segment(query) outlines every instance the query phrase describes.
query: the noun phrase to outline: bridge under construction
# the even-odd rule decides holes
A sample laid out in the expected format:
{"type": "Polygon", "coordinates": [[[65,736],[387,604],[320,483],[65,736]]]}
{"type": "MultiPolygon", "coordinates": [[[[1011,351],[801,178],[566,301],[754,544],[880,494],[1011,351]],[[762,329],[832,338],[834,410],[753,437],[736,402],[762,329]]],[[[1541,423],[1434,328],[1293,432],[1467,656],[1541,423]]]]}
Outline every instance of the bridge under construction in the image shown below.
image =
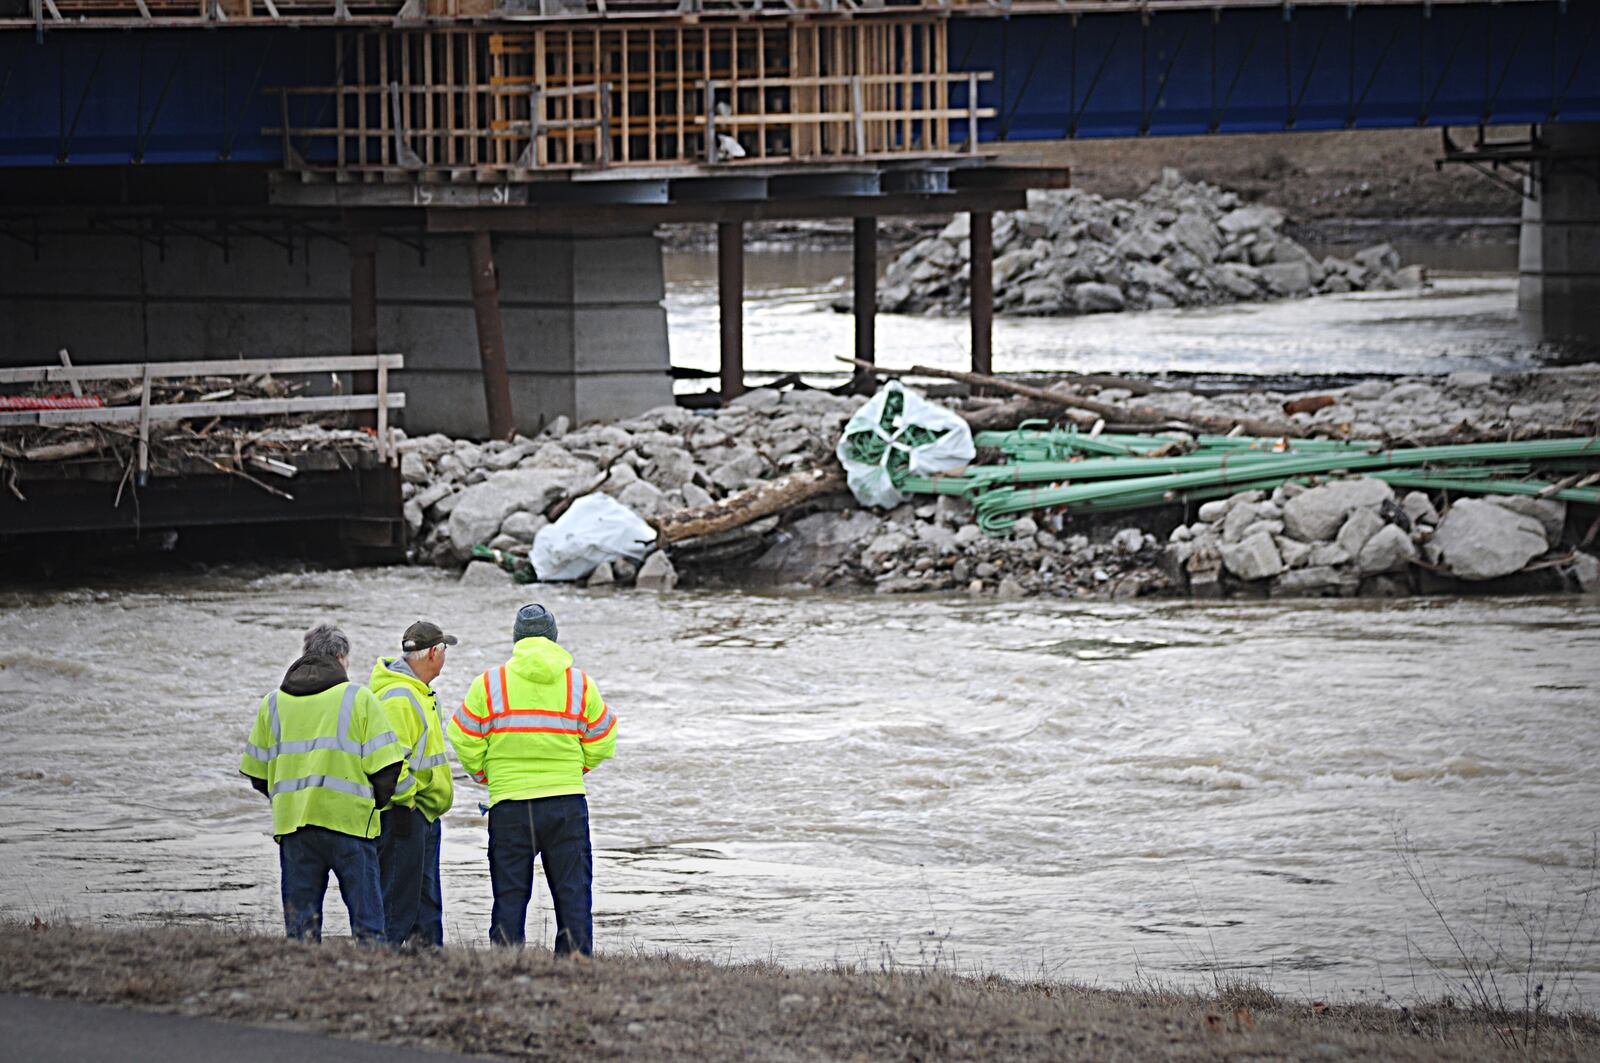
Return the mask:
{"type": "Polygon", "coordinates": [[[853,218],[857,358],[872,361],[878,217],[971,213],[972,362],[990,369],[992,212],[1022,207],[1029,189],[1065,186],[1066,170],[1010,163],[998,141],[1413,126],[1469,127],[1440,150],[1452,161],[1514,173],[1526,186],[1522,303],[1531,325],[1554,339],[1600,338],[1600,8],[1560,0],[1274,1],[1263,0],[875,0],[0,0],[0,363],[28,366],[68,348],[80,365],[216,358],[356,355],[403,349],[408,429],[502,437],[561,417],[621,416],[672,399],[658,224],[700,221],[718,226],[723,398],[742,388],[743,225],[762,219],[853,218]],[[1484,129],[1525,124],[1527,137],[1497,142],[1484,129]]]}

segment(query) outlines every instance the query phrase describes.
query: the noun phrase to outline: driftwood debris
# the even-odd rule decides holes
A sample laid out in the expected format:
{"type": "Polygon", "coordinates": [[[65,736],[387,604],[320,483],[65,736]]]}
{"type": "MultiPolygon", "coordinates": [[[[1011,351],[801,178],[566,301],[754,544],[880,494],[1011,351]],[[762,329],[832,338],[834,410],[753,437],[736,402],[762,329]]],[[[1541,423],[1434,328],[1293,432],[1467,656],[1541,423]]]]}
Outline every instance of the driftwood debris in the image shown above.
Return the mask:
{"type": "MultiPolygon", "coordinates": [[[[840,360],[874,372],[879,376],[894,377],[911,375],[936,377],[960,381],[975,386],[1004,391],[1054,405],[1086,411],[1108,421],[1145,425],[1161,425],[1173,420],[1170,414],[1150,407],[1111,403],[1089,398],[1065,387],[1045,388],[976,373],[917,365],[904,369],[886,369],[867,362],[844,356],[835,356],[840,360]]],[[[1304,429],[1291,423],[1247,418],[1196,416],[1187,419],[1204,430],[1226,433],[1237,428],[1254,435],[1269,436],[1304,436],[1304,429]]]]}
{"type": "Polygon", "coordinates": [[[654,520],[662,545],[721,533],[794,508],[816,498],[846,489],[844,470],[835,466],[792,473],[756,485],[716,502],[664,515],[654,520]]]}

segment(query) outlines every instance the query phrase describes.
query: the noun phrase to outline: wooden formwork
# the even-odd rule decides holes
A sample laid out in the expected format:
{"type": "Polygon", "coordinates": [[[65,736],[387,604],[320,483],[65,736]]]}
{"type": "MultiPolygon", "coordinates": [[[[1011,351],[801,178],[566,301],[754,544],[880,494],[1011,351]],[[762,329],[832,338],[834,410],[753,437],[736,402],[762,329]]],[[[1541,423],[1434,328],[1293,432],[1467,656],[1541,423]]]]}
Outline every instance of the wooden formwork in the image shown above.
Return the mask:
{"type": "Polygon", "coordinates": [[[817,160],[939,154],[971,147],[977,119],[993,112],[976,106],[978,86],[988,75],[949,72],[944,18],[903,18],[735,24],[556,24],[515,32],[458,29],[368,31],[340,36],[335,86],[279,88],[286,163],[292,168],[345,171],[423,170],[520,171],[582,167],[817,160]]]}

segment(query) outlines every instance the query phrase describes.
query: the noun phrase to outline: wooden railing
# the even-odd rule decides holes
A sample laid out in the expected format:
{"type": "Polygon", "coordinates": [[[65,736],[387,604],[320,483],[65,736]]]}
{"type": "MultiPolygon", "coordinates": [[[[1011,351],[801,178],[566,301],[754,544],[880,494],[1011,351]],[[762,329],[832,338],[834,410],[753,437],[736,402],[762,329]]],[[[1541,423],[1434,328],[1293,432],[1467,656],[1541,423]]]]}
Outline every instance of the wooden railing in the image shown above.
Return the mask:
{"type": "Polygon", "coordinates": [[[147,471],[150,426],[192,419],[376,411],[376,445],[381,460],[390,461],[396,458],[389,413],[405,407],[405,393],[390,390],[389,372],[403,368],[402,354],[374,355],[108,364],[92,366],[52,365],[0,369],[0,385],[59,383],[78,386],[87,381],[140,381],[138,405],[0,412],[0,426],[40,426],[138,424],[138,465],[141,476],[147,471]],[[373,394],[169,403],[152,403],[152,380],[191,377],[247,377],[265,374],[297,375],[327,372],[375,373],[376,384],[373,394]]]}

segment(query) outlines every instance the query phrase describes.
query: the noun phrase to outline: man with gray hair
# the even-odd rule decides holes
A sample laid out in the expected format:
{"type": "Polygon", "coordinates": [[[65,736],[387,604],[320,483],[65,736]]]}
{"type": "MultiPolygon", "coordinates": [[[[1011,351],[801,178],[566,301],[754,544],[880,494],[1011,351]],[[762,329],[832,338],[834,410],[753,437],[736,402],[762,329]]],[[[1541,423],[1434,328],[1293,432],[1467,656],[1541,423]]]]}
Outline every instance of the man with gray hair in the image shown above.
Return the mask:
{"type": "Polygon", "coordinates": [[[349,639],[336,627],[322,623],[305,634],[302,655],[291,665],[279,687],[262,698],[240,764],[240,771],[271,801],[274,839],[278,842],[285,927],[290,938],[320,940],[323,903],[330,871],[337,876],[356,939],[382,941],[384,925],[376,836],[379,832],[377,810],[388,804],[405,764],[405,753],[372,691],[348,681],[349,639]]]}

